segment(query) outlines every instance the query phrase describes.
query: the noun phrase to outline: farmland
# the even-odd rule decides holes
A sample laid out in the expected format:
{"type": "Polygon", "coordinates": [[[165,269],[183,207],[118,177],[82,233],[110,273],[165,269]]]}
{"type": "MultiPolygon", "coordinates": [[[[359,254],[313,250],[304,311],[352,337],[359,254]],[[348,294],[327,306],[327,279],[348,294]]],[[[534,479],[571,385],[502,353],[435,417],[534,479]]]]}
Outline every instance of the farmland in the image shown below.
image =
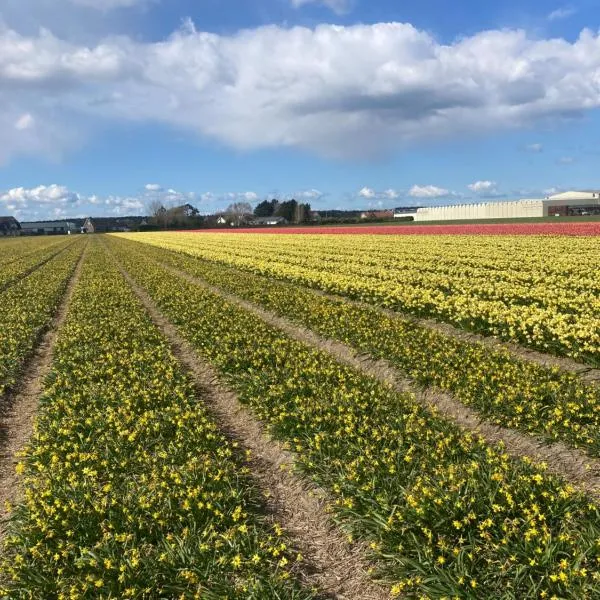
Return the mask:
{"type": "Polygon", "coordinates": [[[23,378],[44,377],[35,428],[14,460],[19,490],[11,497],[0,563],[0,587],[7,598],[291,598],[600,598],[600,395],[600,280],[597,236],[369,236],[157,233],[0,241],[0,401],[8,413],[19,409],[23,378]],[[28,372],[43,333],[57,327],[47,352],[47,373],[28,372]]]}

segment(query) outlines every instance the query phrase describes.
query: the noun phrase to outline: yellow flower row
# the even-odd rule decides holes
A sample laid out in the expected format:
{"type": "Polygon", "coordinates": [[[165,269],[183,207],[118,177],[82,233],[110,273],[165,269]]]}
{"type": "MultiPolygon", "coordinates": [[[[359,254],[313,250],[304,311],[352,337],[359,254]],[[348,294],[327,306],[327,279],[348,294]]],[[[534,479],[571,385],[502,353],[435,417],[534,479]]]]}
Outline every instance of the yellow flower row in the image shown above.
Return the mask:
{"type": "Polygon", "coordinates": [[[19,281],[0,294],[0,399],[7,389],[15,385],[18,373],[25,360],[31,353],[41,333],[49,324],[64,293],[67,284],[83,249],[83,242],[77,242],[32,273],[19,281]]]}
{"type": "Polygon", "coordinates": [[[301,589],[294,581],[287,540],[278,527],[268,526],[258,514],[259,500],[235,443],[226,440],[203,406],[190,381],[172,355],[167,344],[100,243],[93,240],[58,343],[34,435],[19,469],[24,477],[25,500],[13,513],[0,576],[6,597],[18,599],[153,598],[310,599],[314,593],[301,589]]]}
{"type": "Polygon", "coordinates": [[[135,240],[185,252],[208,260],[225,263],[251,271],[337,293],[417,315],[437,318],[471,330],[512,340],[541,350],[569,356],[600,365],[600,275],[597,265],[600,243],[597,238],[510,236],[373,236],[218,234],[147,233],[123,235],[135,240]]]}
{"type": "Polygon", "coordinates": [[[19,260],[27,256],[42,250],[52,248],[53,246],[58,247],[65,243],[65,238],[61,236],[60,237],[50,236],[23,237],[0,237],[0,266],[4,267],[14,261],[19,260]]]}
{"type": "Polygon", "coordinates": [[[70,240],[66,242],[63,237],[58,243],[55,239],[49,238],[31,238],[29,239],[19,240],[17,245],[16,243],[8,244],[4,241],[0,241],[0,291],[1,291],[28,274],[32,270],[49,260],[73,242],[70,240]],[[36,241],[41,239],[44,243],[36,241]],[[51,239],[52,243],[47,242],[51,239]]]}
{"type": "Polygon", "coordinates": [[[338,363],[330,355],[295,341],[257,317],[157,265],[143,245],[135,247],[112,237],[110,243],[128,270],[196,349],[222,373],[259,418],[270,425],[273,433],[297,453],[299,465],[331,494],[333,511],[353,537],[369,542],[387,577],[393,581],[395,593],[416,597],[472,597],[474,588],[480,598],[535,598],[541,594],[582,598],[600,595],[600,510],[592,502],[529,461],[511,459],[501,446],[491,447],[476,436],[464,432],[420,407],[411,395],[401,395],[354,370],[338,363]]]}
{"type": "MultiPolygon", "coordinates": [[[[352,344],[358,351],[368,353],[376,359],[386,359],[421,385],[432,385],[450,391],[462,402],[479,410],[485,418],[497,424],[536,434],[586,449],[591,454],[600,457],[600,387],[583,383],[576,375],[516,359],[505,350],[493,350],[482,345],[461,341],[422,327],[402,318],[385,315],[373,308],[359,306],[323,296],[303,287],[197,259],[189,255],[171,252],[155,247],[144,247],[144,256],[186,271],[242,298],[249,300],[330,338],[352,344]]],[[[132,242],[126,242],[133,253],[140,248],[132,242]]]]}

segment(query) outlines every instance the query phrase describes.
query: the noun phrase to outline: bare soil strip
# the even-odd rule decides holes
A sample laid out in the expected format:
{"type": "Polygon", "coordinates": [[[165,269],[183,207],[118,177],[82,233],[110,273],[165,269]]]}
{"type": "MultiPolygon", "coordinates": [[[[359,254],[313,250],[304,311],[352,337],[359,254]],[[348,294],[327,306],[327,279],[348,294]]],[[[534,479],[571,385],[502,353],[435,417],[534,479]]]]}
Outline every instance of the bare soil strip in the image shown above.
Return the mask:
{"type": "Polygon", "coordinates": [[[32,433],[34,418],[38,408],[39,399],[43,391],[44,381],[51,368],[54,347],[61,327],[65,320],[72,295],[80,275],[86,250],[84,248],[55,315],[32,355],[25,365],[21,381],[18,387],[5,395],[0,406],[0,540],[4,537],[7,514],[6,502],[14,503],[18,499],[19,489],[19,479],[14,468],[18,462],[17,454],[24,449],[32,433]]]}
{"type": "Polygon", "coordinates": [[[464,342],[481,344],[493,350],[502,349],[507,351],[517,359],[532,362],[545,367],[555,367],[578,375],[582,381],[596,385],[600,385],[600,369],[591,366],[566,357],[560,357],[530,349],[513,342],[508,342],[492,336],[487,336],[462,330],[450,324],[437,321],[432,319],[417,317],[400,311],[396,311],[360,301],[314,289],[309,290],[314,293],[323,297],[348,303],[363,308],[373,309],[389,317],[410,322],[423,327],[464,342]]]}
{"type": "Polygon", "coordinates": [[[486,422],[478,413],[454,399],[452,395],[434,388],[423,390],[384,360],[374,360],[367,355],[360,354],[346,344],[324,338],[273,313],[209,284],[203,280],[166,265],[161,266],[191,283],[202,287],[241,307],[282,330],[291,337],[332,354],[335,358],[392,387],[397,391],[412,393],[420,404],[432,410],[466,430],[480,435],[490,444],[503,443],[508,454],[516,458],[528,458],[537,463],[546,463],[549,472],[559,476],[589,495],[600,500],[600,460],[590,457],[580,450],[571,448],[560,442],[551,443],[533,436],[486,422]]]}
{"type": "Polygon", "coordinates": [[[374,583],[368,575],[369,564],[364,557],[364,549],[357,544],[351,545],[331,521],[327,513],[325,493],[293,471],[294,455],[266,434],[264,427],[247,408],[240,404],[235,393],[219,382],[217,373],[201,359],[190,344],[180,336],[176,328],[162,314],[151,298],[132,278],[117,261],[120,270],[162,333],[169,341],[174,355],[187,368],[197,387],[199,396],[215,416],[225,433],[251,452],[249,463],[253,476],[265,495],[266,506],[275,519],[292,537],[296,548],[304,558],[304,570],[298,574],[305,583],[325,592],[328,597],[340,600],[383,600],[389,598],[389,589],[374,583]]]}
{"type": "Polygon", "coordinates": [[[0,286],[0,293],[4,292],[9,288],[21,281],[41,268],[63,252],[67,250],[69,246],[65,246],[65,247],[45,258],[40,262],[33,266],[29,268],[25,271],[17,275],[12,279],[0,286]]]}

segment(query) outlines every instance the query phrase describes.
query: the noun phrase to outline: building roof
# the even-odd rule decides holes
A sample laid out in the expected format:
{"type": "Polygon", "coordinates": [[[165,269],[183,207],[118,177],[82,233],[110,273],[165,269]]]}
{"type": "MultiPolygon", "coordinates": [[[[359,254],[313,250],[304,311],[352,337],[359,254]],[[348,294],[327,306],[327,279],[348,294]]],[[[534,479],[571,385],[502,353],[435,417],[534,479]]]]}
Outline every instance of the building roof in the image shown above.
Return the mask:
{"type": "Polygon", "coordinates": [[[548,196],[545,200],[579,200],[600,198],[600,191],[596,190],[587,190],[583,191],[568,191],[548,196]]]}
{"type": "Polygon", "coordinates": [[[15,224],[13,223],[19,224],[15,217],[11,216],[0,216],[0,224],[6,224],[4,223],[15,224]]]}
{"type": "Polygon", "coordinates": [[[266,224],[274,222],[277,223],[286,223],[287,221],[284,217],[280,216],[272,216],[268,217],[258,217],[253,219],[253,222],[257,224],[266,224]]]}
{"type": "Polygon", "coordinates": [[[47,221],[45,222],[25,222],[21,223],[22,229],[32,229],[55,228],[59,227],[62,228],[75,228],[75,223],[68,221],[47,221]]]}

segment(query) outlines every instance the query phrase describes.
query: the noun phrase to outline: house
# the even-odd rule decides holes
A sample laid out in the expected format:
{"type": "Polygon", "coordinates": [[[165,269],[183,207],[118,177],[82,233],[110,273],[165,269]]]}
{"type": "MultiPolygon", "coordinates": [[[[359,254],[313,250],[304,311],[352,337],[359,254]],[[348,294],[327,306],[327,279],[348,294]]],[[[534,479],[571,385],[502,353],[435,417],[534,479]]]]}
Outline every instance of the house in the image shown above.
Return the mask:
{"type": "Polygon", "coordinates": [[[392,219],[394,216],[394,210],[372,210],[365,212],[361,213],[360,218],[363,219],[375,219],[379,220],[388,219],[392,219]]]}
{"type": "Polygon", "coordinates": [[[129,217],[101,217],[89,218],[84,222],[83,227],[89,233],[129,232],[133,230],[137,230],[142,224],[146,223],[145,217],[137,216],[131,216],[129,217]]]}
{"type": "Polygon", "coordinates": [[[251,223],[252,225],[265,226],[273,226],[284,225],[288,223],[287,219],[283,217],[279,216],[272,216],[268,217],[259,217],[254,219],[251,223]]]}
{"type": "Polygon", "coordinates": [[[85,234],[86,233],[95,233],[95,228],[93,222],[91,218],[87,218],[84,222],[81,228],[81,233],[85,234]]]}
{"type": "Polygon", "coordinates": [[[395,220],[414,220],[416,216],[418,210],[423,207],[417,206],[418,207],[412,206],[407,206],[405,207],[398,207],[394,209],[394,216],[393,214],[395,220]]]}
{"type": "Polygon", "coordinates": [[[216,224],[219,225],[227,225],[227,220],[223,215],[219,215],[216,220],[216,224]]]}
{"type": "Polygon", "coordinates": [[[21,231],[21,226],[19,222],[12,216],[6,217],[0,217],[0,236],[16,236],[20,235],[21,231]]]}
{"type": "Polygon", "coordinates": [[[22,235],[63,235],[73,233],[77,228],[75,222],[65,221],[48,221],[46,222],[33,222],[21,223],[21,229],[22,235]]]}

